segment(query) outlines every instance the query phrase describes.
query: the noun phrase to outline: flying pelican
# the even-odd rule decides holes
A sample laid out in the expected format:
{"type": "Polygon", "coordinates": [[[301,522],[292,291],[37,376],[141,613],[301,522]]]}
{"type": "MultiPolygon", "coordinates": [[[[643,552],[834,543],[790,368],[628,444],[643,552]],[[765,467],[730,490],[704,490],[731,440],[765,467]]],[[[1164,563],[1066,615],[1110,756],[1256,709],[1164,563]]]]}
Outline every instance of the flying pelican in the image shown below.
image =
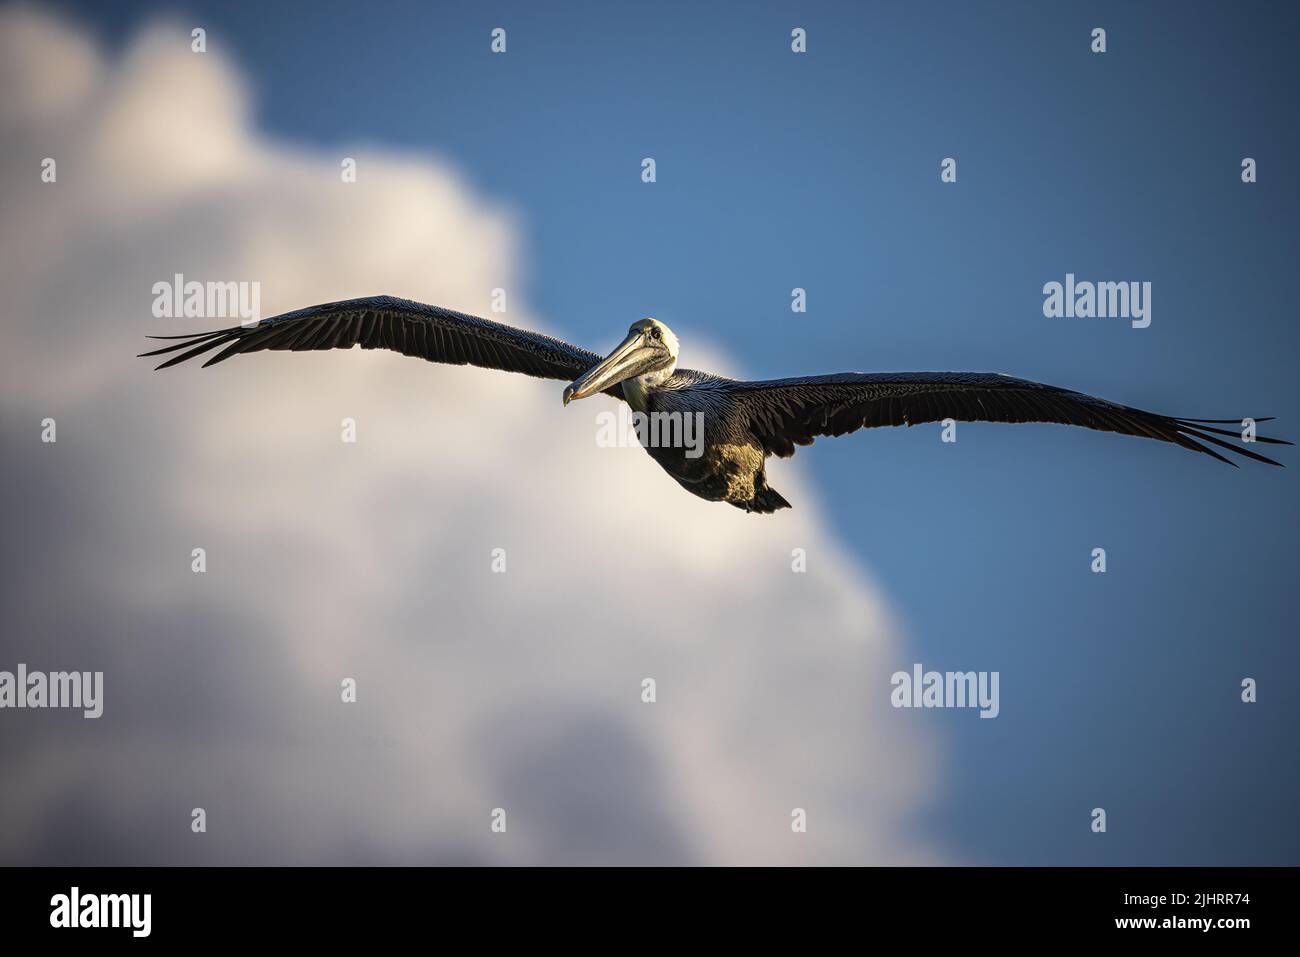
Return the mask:
{"type": "MultiPolygon", "coordinates": [[[[1273,466],[1281,463],[1215,436],[1243,439],[1241,433],[1214,426],[1243,423],[1236,419],[1188,419],[1155,414],[1066,389],[996,373],[847,373],[758,381],[744,381],[677,367],[679,341],[664,323],[649,317],[632,324],[626,337],[606,358],[554,338],[443,308],[383,295],[318,305],[240,326],[191,335],[149,337],[181,341],[141,355],[152,356],[185,350],[156,367],[160,370],[219,348],[204,367],[238,354],[266,350],[385,349],[439,363],[476,366],[565,381],[563,404],[604,392],[641,413],[703,413],[704,437],[702,452],[693,457],[680,445],[647,445],[647,452],[686,490],[709,501],[725,501],[748,512],[770,513],[791,505],[766,482],[765,459],[772,454],[786,458],[818,436],[838,436],[865,427],[908,425],[942,420],[1059,423],[1171,442],[1236,466],[1203,442],[1273,466]]],[[[1255,437],[1257,443],[1292,444],[1283,440],[1255,437]]]]}

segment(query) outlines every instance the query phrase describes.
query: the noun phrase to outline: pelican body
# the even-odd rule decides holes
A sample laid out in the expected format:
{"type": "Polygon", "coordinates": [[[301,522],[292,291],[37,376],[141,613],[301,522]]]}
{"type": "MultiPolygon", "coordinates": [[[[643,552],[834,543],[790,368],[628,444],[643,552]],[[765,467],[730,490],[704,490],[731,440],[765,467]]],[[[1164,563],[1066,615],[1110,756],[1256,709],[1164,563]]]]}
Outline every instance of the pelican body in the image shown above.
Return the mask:
{"type": "Polygon", "coordinates": [[[1244,446],[1245,442],[1292,444],[1251,434],[1243,419],[1190,419],[1159,415],[1066,389],[996,373],[849,373],[758,381],[738,380],[676,366],[680,342],[665,324],[649,317],[633,324],[622,342],[604,357],[558,339],[450,310],[385,295],[324,304],[266,319],[252,326],[240,326],[191,335],[153,338],[180,340],[142,355],[178,354],[158,365],[159,370],[219,348],[203,365],[212,365],[237,354],[264,350],[385,349],[439,363],[466,364],[566,381],[564,405],[604,392],[645,416],[701,415],[704,426],[703,446],[692,455],[684,444],[646,444],[647,453],[686,490],[706,500],[727,502],[748,512],[770,513],[791,505],[768,484],[764,463],[771,454],[787,458],[819,436],[837,436],[865,427],[908,425],[942,420],[1058,423],[1157,439],[1236,465],[1210,445],[1271,465],[1281,464],[1244,446]]]}

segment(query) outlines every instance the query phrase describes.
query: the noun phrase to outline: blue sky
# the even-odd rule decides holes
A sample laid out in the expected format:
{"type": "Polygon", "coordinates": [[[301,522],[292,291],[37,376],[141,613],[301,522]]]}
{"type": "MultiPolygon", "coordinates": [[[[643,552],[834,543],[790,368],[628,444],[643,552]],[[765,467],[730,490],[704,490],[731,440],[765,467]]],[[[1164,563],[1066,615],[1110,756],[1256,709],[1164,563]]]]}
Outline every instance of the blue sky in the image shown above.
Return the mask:
{"type": "MultiPolygon", "coordinates": [[[[478,190],[512,210],[524,237],[522,297],[556,334],[603,352],[635,318],[654,314],[679,334],[687,367],[693,341],[726,350],[739,374],[755,378],[849,370],[999,370],[1193,418],[1277,415],[1271,434],[1297,437],[1295,275],[1300,198],[1287,163],[1296,154],[1297,16],[1292,8],[1198,4],[202,4],[57,4],[116,44],[160,12],[198,26],[250,78],[257,126],[280,139],[342,154],[366,146],[449,160],[478,190]],[[1154,321],[1143,331],[1118,321],[1044,319],[1041,286],[1070,272],[1087,279],[1151,281],[1154,321]],[[507,28],[508,54],[489,53],[489,30],[507,28]],[[791,27],[807,28],[809,53],[790,53],[791,27]],[[1259,183],[1240,183],[1243,156],[1259,161],[1259,183]],[[808,313],[790,313],[790,289],[808,289],[808,313]],[[1088,51],[1093,26],[1108,30],[1108,53],[1088,51]],[[939,182],[942,158],[957,158],[958,183],[939,182]],[[641,183],[640,160],[655,157],[658,182],[641,183]]],[[[910,641],[898,666],[1001,671],[1002,714],[991,722],[960,712],[898,713],[894,719],[926,723],[948,743],[944,791],[921,824],[959,857],[977,863],[1214,864],[1297,863],[1300,774],[1290,733],[1296,726],[1296,468],[1226,467],[1158,443],[1050,426],[969,425],[947,446],[934,427],[868,432],[819,443],[771,471],[802,470],[844,542],[882,583],[910,641]],[[1107,807],[1110,832],[1100,839],[1086,828],[1091,807],[1107,807]],[[1259,703],[1241,704],[1239,681],[1258,679],[1259,703]],[[1092,548],[1108,550],[1107,574],[1088,572],[1092,548]]]]}

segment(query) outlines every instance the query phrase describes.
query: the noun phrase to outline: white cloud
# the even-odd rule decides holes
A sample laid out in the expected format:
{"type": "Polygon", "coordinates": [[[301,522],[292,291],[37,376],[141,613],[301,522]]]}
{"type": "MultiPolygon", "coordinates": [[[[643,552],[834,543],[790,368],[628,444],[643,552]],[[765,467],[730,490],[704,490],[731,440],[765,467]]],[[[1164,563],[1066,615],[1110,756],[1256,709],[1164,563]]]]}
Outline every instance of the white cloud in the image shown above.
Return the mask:
{"type": "MultiPolygon", "coordinates": [[[[105,669],[106,713],[97,723],[24,713],[0,789],[0,860],[124,862],[914,862],[935,859],[910,817],[933,790],[935,751],[888,702],[888,674],[908,662],[878,592],[821,519],[795,468],[782,465],[774,482],[796,507],[775,517],[752,516],[687,495],[638,449],[597,449],[593,416],[609,399],[560,408],[560,383],[424,363],[386,353],[258,354],[203,371],[192,365],[157,374],[139,358],[145,335],[194,327],[150,316],[151,284],[171,276],[261,281],[264,314],[350,296],[390,293],[484,313],[494,286],[512,287],[515,231],[508,212],[488,205],[436,161],[360,153],[358,183],[341,183],[338,156],[291,150],[251,130],[242,81],[218,53],[191,54],[185,30],[155,27],[112,63],[74,27],[23,8],[0,11],[0,58],[11,94],[0,107],[7,157],[0,171],[0,208],[11,210],[0,245],[4,289],[3,422],[14,485],[5,605],[18,610],[1,666],[105,669]],[[189,808],[208,808],[210,834],[189,834],[189,808]],[[510,816],[507,836],[489,833],[489,812],[500,805],[510,816]],[[358,679],[359,703],[338,703],[341,677],[358,679]],[[42,446],[38,422],[56,416],[60,442],[42,446]],[[808,809],[809,834],[790,834],[790,809],[808,809]],[[44,155],[59,159],[58,184],[38,181],[44,155]],[[341,417],[358,420],[358,444],[339,442],[341,417]],[[658,679],[659,703],[639,702],[642,677],[658,679]],[[791,574],[790,549],[808,549],[809,573],[791,574]],[[489,573],[489,553],[507,548],[508,574],[489,573]],[[206,548],[209,572],[190,573],[189,550],[206,548]]],[[[542,328],[512,289],[509,322],[542,328]]],[[[683,364],[710,367],[688,341],[683,364]]]]}

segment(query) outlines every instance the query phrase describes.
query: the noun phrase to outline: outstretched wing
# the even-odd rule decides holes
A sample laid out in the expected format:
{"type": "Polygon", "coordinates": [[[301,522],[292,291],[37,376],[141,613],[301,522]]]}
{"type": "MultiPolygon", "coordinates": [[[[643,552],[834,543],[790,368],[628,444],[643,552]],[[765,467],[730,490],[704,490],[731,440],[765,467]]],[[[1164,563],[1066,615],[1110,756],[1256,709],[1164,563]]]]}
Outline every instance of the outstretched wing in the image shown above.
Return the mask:
{"type": "MultiPolygon", "coordinates": [[[[1208,443],[1269,464],[1281,464],[1242,446],[1230,444],[1215,436],[1241,439],[1240,432],[1213,427],[1231,424],[1240,426],[1241,419],[1199,420],[1165,416],[1113,403],[1090,395],[996,373],[925,373],[853,373],[751,382],[735,382],[729,391],[746,413],[751,428],[769,453],[785,457],[793,455],[796,445],[810,445],[816,436],[837,436],[865,427],[911,425],[950,418],[961,421],[1026,422],[1058,423],[1162,440],[1235,464],[1203,443],[1208,443]]],[[[1281,440],[1258,437],[1254,441],[1271,444],[1292,444],[1281,440]]]]}
{"type": "MultiPolygon", "coordinates": [[[[181,352],[156,367],[160,370],[219,348],[203,365],[207,367],[237,354],[267,350],[308,350],[347,349],[359,344],[363,349],[385,349],[439,363],[465,364],[552,379],[573,380],[601,360],[601,356],[554,338],[447,309],[384,295],[324,304],[269,318],[250,326],[238,326],[195,335],[150,337],[181,341],[141,355],[152,356],[181,352]]],[[[621,399],[621,389],[611,391],[621,399]]]]}

